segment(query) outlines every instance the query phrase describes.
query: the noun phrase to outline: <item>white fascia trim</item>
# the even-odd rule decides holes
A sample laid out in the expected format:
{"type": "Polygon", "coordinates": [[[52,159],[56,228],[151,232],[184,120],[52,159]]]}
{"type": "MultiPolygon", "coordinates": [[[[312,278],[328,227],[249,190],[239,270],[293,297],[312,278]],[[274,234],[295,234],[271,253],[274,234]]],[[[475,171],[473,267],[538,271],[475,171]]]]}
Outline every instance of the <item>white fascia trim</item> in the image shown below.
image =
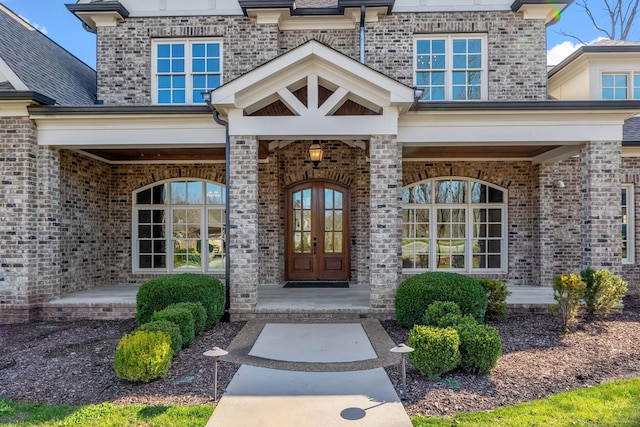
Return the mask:
{"type": "Polygon", "coordinates": [[[464,145],[470,142],[495,144],[500,143],[510,144],[539,143],[550,143],[554,145],[573,145],[587,141],[602,140],[622,140],[622,128],[624,120],[633,115],[623,111],[616,112],[591,110],[575,112],[549,111],[525,111],[475,112],[471,111],[455,112],[433,112],[401,116],[398,128],[398,141],[405,144],[458,143],[464,145]]]}
{"type": "Polygon", "coordinates": [[[568,5],[568,3],[559,3],[555,4],[528,4],[522,5],[518,11],[518,13],[522,13],[525,20],[544,20],[547,24],[557,19],[559,15],[568,5]]]}
{"type": "Polygon", "coordinates": [[[623,146],[622,149],[622,157],[627,158],[629,158],[640,157],[640,146],[633,146],[631,147],[627,146],[627,147],[623,146]]]}
{"type": "Polygon", "coordinates": [[[7,79],[7,80],[13,87],[17,91],[28,91],[29,89],[25,83],[19,78],[2,58],[0,58],[0,75],[4,75],[7,79]]]}
{"type": "Polygon", "coordinates": [[[118,23],[123,21],[124,17],[115,11],[102,12],[98,11],[93,11],[91,12],[75,12],[76,16],[80,19],[90,28],[94,29],[98,27],[114,27],[118,25],[118,23]]]}
{"type": "Polygon", "coordinates": [[[317,138],[342,139],[368,139],[371,135],[378,134],[394,135],[397,133],[398,117],[397,107],[384,108],[382,115],[362,116],[290,116],[278,117],[244,116],[242,110],[234,109],[229,112],[229,135],[244,135],[251,134],[263,139],[313,139],[317,138]]]}
{"type": "Polygon", "coordinates": [[[33,105],[34,103],[30,101],[18,100],[4,100],[0,102],[0,117],[29,117],[29,113],[27,107],[33,105]]]}
{"type": "Polygon", "coordinates": [[[98,117],[90,115],[80,116],[31,116],[37,122],[38,145],[82,148],[117,147],[122,148],[147,147],[151,146],[160,147],[180,147],[225,146],[225,128],[217,124],[208,116],[197,115],[191,116],[120,116],[98,117]]]}
{"type": "MultiPolygon", "coordinates": [[[[329,15],[325,15],[313,16],[309,15],[301,16],[291,16],[289,9],[247,9],[247,15],[255,20],[257,24],[277,24],[280,30],[286,31],[291,30],[323,30],[354,29],[358,27],[360,22],[360,9],[356,8],[346,8],[343,16],[329,15]]],[[[387,7],[371,7],[366,9],[365,14],[365,22],[370,23],[377,23],[380,19],[380,15],[386,15],[387,7]]]]}

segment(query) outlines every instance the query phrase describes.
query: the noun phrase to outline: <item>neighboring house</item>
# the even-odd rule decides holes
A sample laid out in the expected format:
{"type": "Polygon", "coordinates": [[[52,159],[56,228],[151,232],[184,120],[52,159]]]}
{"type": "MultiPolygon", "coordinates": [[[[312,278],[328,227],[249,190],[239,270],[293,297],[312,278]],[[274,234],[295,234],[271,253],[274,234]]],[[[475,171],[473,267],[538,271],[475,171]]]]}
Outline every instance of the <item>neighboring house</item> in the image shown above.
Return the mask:
{"type": "MultiPolygon", "coordinates": [[[[425,271],[453,271],[474,276],[499,278],[510,284],[550,286],[554,274],[576,272],[587,266],[622,273],[636,290],[634,195],[638,174],[633,149],[623,145],[623,122],[640,112],[632,86],[640,67],[601,68],[602,83],[588,83],[592,90],[618,95],[618,73],[627,73],[627,99],[604,100],[569,88],[575,96],[556,101],[554,80],[582,62],[581,53],[552,70],[548,81],[546,67],[546,28],[571,1],[509,0],[323,0],[296,2],[289,0],[149,0],[83,1],[67,6],[97,37],[97,98],[66,100],[45,80],[67,76],[64,72],[36,73],[41,85],[20,89],[13,85],[0,92],[0,126],[3,180],[0,292],[0,319],[16,321],[38,318],[41,304],[67,293],[105,285],[138,284],[152,277],[189,271],[224,277],[228,259],[231,318],[252,318],[263,285],[291,281],[347,281],[370,290],[370,310],[363,315],[391,316],[396,285],[405,277],[425,271]]],[[[79,62],[52,48],[37,63],[79,62]]],[[[3,41],[4,76],[30,64],[9,64],[3,41]]],[[[31,28],[3,7],[0,16],[31,28]]],[[[36,31],[38,38],[23,44],[52,43],[36,31]]],[[[559,86],[571,87],[572,76],[559,86]]],[[[77,92],[87,87],[77,81],[77,92]]]]}

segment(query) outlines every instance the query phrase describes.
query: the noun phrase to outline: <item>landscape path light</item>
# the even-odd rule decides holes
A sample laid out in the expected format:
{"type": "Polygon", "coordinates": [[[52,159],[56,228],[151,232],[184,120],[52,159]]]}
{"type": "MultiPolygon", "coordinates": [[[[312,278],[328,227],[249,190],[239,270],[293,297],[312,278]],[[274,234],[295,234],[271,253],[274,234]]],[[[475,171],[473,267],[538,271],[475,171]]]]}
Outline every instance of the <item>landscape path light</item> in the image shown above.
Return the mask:
{"type": "Polygon", "coordinates": [[[218,347],[213,347],[213,349],[207,351],[202,355],[209,357],[213,357],[215,366],[214,371],[214,402],[217,402],[217,381],[218,361],[219,357],[227,355],[228,351],[225,350],[218,347]]]}
{"type": "Polygon", "coordinates": [[[407,401],[408,397],[406,389],[406,354],[414,351],[414,348],[412,348],[403,343],[396,346],[389,350],[394,353],[400,353],[402,358],[402,382],[403,386],[401,399],[407,401]]]}

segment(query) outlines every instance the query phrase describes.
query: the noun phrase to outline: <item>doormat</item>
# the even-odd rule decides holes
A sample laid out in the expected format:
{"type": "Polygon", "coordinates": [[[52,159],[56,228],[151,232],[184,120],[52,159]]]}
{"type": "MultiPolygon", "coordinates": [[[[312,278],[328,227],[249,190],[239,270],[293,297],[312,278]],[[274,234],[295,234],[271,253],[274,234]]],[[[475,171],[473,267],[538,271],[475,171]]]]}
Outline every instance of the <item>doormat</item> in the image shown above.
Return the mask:
{"type": "Polygon", "coordinates": [[[349,288],[348,282],[344,281],[288,281],[284,286],[284,288],[349,288]]]}

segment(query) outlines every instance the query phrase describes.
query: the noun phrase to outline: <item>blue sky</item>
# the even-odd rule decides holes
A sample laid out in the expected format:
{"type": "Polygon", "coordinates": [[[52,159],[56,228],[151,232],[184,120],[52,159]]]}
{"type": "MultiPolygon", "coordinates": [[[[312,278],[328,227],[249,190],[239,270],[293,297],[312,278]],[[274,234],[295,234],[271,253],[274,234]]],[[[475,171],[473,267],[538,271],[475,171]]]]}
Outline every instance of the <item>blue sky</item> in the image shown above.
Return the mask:
{"type": "MultiPolygon", "coordinates": [[[[89,65],[95,68],[95,36],[82,28],[82,23],[66,9],[65,3],[74,3],[76,0],[0,0],[6,6],[27,20],[34,26],[89,65]]],[[[590,42],[596,40],[600,35],[593,27],[584,13],[578,6],[572,5],[564,11],[560,20],[557,24],[550,26],[547,31],[547,48],[550,53],[550,63],[556,63],[578,47],[576,40],[560,35],[560,31],[577,35],[582,39],[590,42]]],[[[638,22],[631,40],[640,40],[640,22],[638,22]]]]}

